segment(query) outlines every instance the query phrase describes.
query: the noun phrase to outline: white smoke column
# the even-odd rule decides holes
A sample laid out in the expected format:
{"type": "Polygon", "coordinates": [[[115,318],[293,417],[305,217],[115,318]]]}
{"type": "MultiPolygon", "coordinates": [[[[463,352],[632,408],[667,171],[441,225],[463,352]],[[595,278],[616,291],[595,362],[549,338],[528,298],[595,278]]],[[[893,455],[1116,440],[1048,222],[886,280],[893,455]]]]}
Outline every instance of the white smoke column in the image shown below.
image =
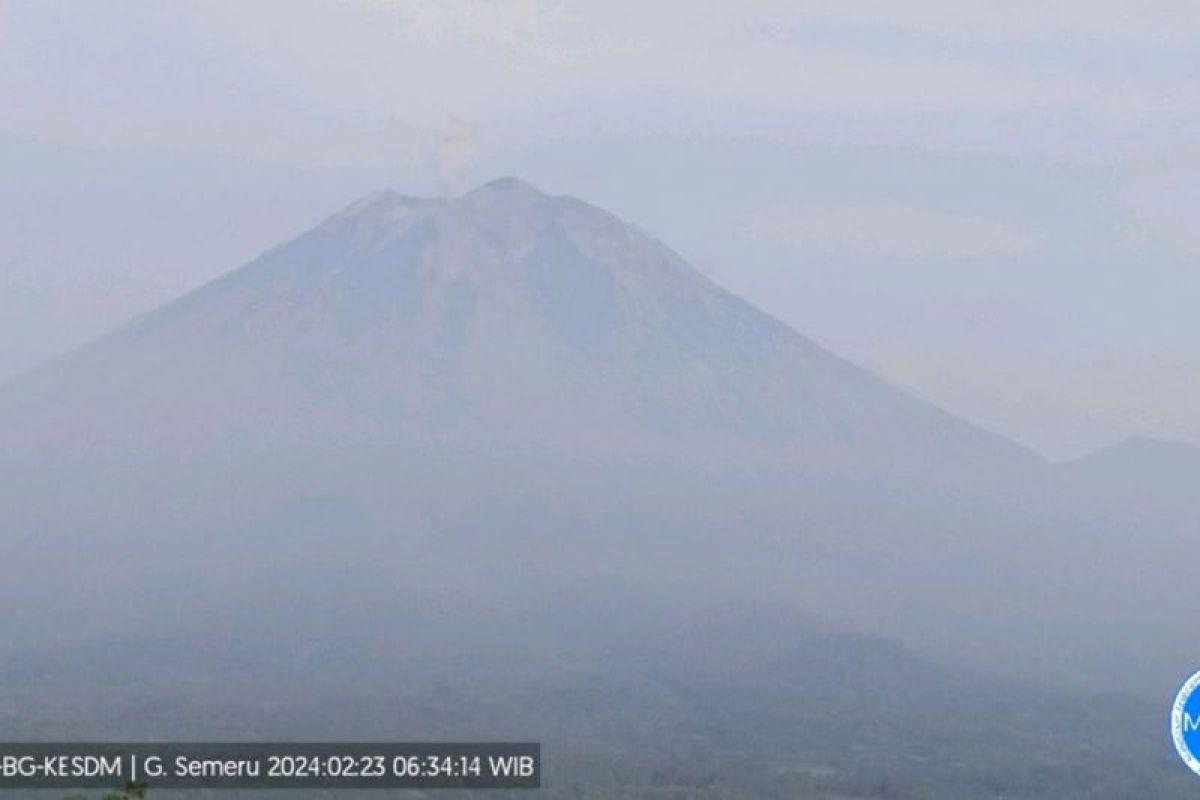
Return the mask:
{"type": "Polygon", "coordinates": [[[442,192],[447,195],[457,194],[461,189],[463,174],[477,152],[479,125],[451,114],[441,132],[437,152],[437,170],[442,192]]]}

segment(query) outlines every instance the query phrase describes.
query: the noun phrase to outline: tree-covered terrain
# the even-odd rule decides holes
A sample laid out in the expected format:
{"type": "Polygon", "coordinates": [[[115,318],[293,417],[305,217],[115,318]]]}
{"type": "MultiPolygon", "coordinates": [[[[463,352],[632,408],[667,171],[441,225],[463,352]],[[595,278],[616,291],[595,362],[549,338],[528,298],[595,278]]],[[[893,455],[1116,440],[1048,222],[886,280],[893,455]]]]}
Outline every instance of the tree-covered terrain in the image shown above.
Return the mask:
{"type": "MultiPolygon", "coordinates": [[[[213,705],[203,677],[175,672],[174,683],[139,687],[142,705],[115,723],[90,724],[76,716],[75,732],[83,737],[104,729],[127,738],[153,717],[157,734],[195,740],[200,722],[210,735],[218,718],[222,739],[314,740],[314,731],[331,740],[535,740],[543,742],[543,788],[537,796],[552,798],[897,798],[907,800],[1035,800],[1137,800],[1192,796],[1195,779],[1175,760],[1163,728],[1162,708],[1128,696],[1064,692],[1029,684],[967,675],[931,664],[888,642],[857,637],[811,635],[796,640],[787,656],[729,670],[694,654],[685,665],[655,651],[547,660],[530,654],[418,664],[394,661],[373,673],[353,667],[353,659],[329,653],[304,668],[279,669],[276,692],[241,695],[234,675],[224,676],[226,704],[213,705]],[[313,691],[309,670],[339,671],[357,685],[313,691]]],[[[257,797],[261,792],[155,792],[157,798],[257,797]]],[[[312,791],[295,795],[308,798],[373,797],[371,793],[312,791]]],[[[526,796],[519,792],[474,791],[462,797],[526,796]]],[[[460,793],[440,791],[408,795],[452,798],[460,793]]],[[[110,797],[131,800],[143,796],[129,790],[110,797]]],[[[28,717],[25,730],[49,730],[28,717]]],[[[63,708],[59,725],[73,712],[63,708]]]]}

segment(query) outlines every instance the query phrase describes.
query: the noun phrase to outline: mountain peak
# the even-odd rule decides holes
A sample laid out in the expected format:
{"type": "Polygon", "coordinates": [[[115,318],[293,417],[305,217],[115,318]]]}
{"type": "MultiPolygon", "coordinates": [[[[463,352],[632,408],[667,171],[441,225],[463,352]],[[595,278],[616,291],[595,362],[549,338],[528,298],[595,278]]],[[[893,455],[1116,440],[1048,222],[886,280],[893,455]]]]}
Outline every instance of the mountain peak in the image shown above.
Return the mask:
{"type": "MultiPolygon", "coordinates": [[[[115,447],[160,446],[168,439],[190,448],[194,419],[206,420],[227,442],[321,442],[352,437],[399,437],[411,442],[653,455],[663,458],[742,455],[809,469],[931,474],[936,464],[952,477],[967,463],[990,474],[1019,474],[1035,463],[1027,453],[896,389],[843,361],[706,280],[671,249],[604,211],[564,195],[548,195],[520,179],[504,176],[456,198],[413,197],[386,190],[366,196],[315,228],[269,251],[250,264],[139,320],[59,367],[59,397],[88,397],[113,420],[102,436],[115,447]],[[125,386],[156,386],[131,404],[125,386]],[[239,379],[212,381],[218,370],[239,379]]],[[[91,442],[99,435],[66,424],[83,425],[100,413],[80,413],[67,420],[47,418],[41,429],[91,442]]],[[[46,404],[29,388],[29,413],[46,404]]]]}
{"type": "Polygon", "coordinates": [[[403,204],[405,197],[397,192],[389,189],[370,193],[349,205],[339,212],[335,217],[352,217],[367,214],[394,207],[403,204]]]}
{"type": "Polygon", "coordinates": [[[551,197],[521,179],[509,176],[486,182],[449,203],[457,212],[463,213],[479,222],[485,220],[506,226],[519,220],[529,223],[541,217],[542,213],[549,209],[553,201],[551,197]]]}
{"type": "Polygon", "coordinates": [[[395,228],[419,213],[430,209],[442,202],[436,199],[401,194],[392,190],[381,190],[367,195],[352,203],[326,221],[322,227],[333,228],[352,229],[364,232],[383,232],[395,228]]]}
{"type": "Polygon", "coordinates": [[[466,197],[481,195],[533,196],[544,199],[547,195],[527,182],[513,176],[504,176],[487,182],[468,192],[466,197]]]}
{"type": "Polygon", "coordinates": [[[442,198],[407,195],[388,189],[371,193],[353,202],[328,219],[326,224],[339,227],[348,225],[376,230],[390,227],[409,219],[414,215],[448,204],[463,204],[476,207],[491,208],[495,206],[507,208],[536,206],[550,197],[527,182],[513,176],[504,176],[479,185],[456,200],[442,198]]]}

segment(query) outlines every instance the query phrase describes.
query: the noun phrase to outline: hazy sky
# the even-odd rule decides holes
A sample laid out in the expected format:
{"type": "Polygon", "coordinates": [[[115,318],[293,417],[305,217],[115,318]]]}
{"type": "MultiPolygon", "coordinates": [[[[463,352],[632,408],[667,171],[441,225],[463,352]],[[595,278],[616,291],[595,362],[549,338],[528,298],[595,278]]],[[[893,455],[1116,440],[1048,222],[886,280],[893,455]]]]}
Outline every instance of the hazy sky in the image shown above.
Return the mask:
{"type": "Polygon", "coordinates": [[[549,191],[579,195],[655,233],[720,282],[836,350],[967,416],[1053,456],[1067,456],[1136,432],[1200,441],[1200,223],[1200,4],[1193,2],[938,2],[919,0],[787,2],[350,2],[0,2],[0,377],[13,373],[239,264],[367,192],[387,187],[410,193],[452,193],[500,174],[518,174],[549,191]]]}

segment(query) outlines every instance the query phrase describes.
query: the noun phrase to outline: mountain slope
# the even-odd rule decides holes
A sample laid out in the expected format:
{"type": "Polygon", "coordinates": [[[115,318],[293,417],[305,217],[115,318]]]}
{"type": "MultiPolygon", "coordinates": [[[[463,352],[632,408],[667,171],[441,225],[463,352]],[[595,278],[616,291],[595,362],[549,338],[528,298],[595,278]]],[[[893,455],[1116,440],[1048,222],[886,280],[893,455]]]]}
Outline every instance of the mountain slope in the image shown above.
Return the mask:
{"type": "Polygon", "coordinates": [[[315,640],[349,628],[365,642],[398,638],[416,653],[442,646],[396,629],[401,620],[428,620],[411,628],[487,649],[491,613],[524,619],[524,608],[559,607],[582,594],[598,598],[561,627],[599,642],[625,617],[613,601],[648,595],[680,609],[702,600],[732,606],[764,598],[972,663],[1088,683],[1148,688],[1175,681],[1193,633],[1158,587],[1187,577],[1174,548],[1148,547],[1149,526],[1134,538],[1113,524],[1097,529],[1095,493],[1066,494],[1037,458],[887,384],[835,356],[712,284],[661,243],[596,208],[503,179],[454,199],[422,199],[384,193],[363,200],[255,262],[0,390],[0,557],[12,577],[0,586],[0,605],[15,610],[0,652],[169,628],[220,644],[236,629],[251,641],[270,631],[315,640]],[[1008,493],[1006,479],[1031,479],[1008,493]]]}
{"type": "Polygon", "coordinates": [[[1196,497],[1195,487],[1200,475],[1200,447],[1186,443],[1143,437],[1130,437],[1104,449],[1058,466],[1058,471],[1067,484],[1096,506],[1106,508],[1109,519],[1122,519],[1130,516],[1143,520],[1153,516],[1174,518],[1178,524],[1188,530],[1194,529],[1194,519],[1200,504],[1196,497]]]}
{"type": "Polygon", "coordinates": [[[1025,469],[1036,463],[1032,455],[892,387],[834,356],[709,282],[667,247],[610,215],[572,198],[547,196],[512,178],[491,182],[457,199],[411,198],[387,192],[365,198],[315,228],[207,286],[0,390],[0,417],[12,423],[4,435],[13,451],[170,453],[278,446],[283,443],[364,439],[692,458],[743,455],[830,469],[959,474],[965,467],[994,473],[1025,469]]]}
{"type": "Polygon", "coordinates": [[[1196,475],[1200,474],[1200,446],[1181,442],[1143,437],[1130,437],[1110,446],[1063,465],[1080,476],[1100,481],[1108,480],[1143,484],[1147,486],[1164,483],[1171,484],[1186,477],[1190,486],[1196,475]]]}

